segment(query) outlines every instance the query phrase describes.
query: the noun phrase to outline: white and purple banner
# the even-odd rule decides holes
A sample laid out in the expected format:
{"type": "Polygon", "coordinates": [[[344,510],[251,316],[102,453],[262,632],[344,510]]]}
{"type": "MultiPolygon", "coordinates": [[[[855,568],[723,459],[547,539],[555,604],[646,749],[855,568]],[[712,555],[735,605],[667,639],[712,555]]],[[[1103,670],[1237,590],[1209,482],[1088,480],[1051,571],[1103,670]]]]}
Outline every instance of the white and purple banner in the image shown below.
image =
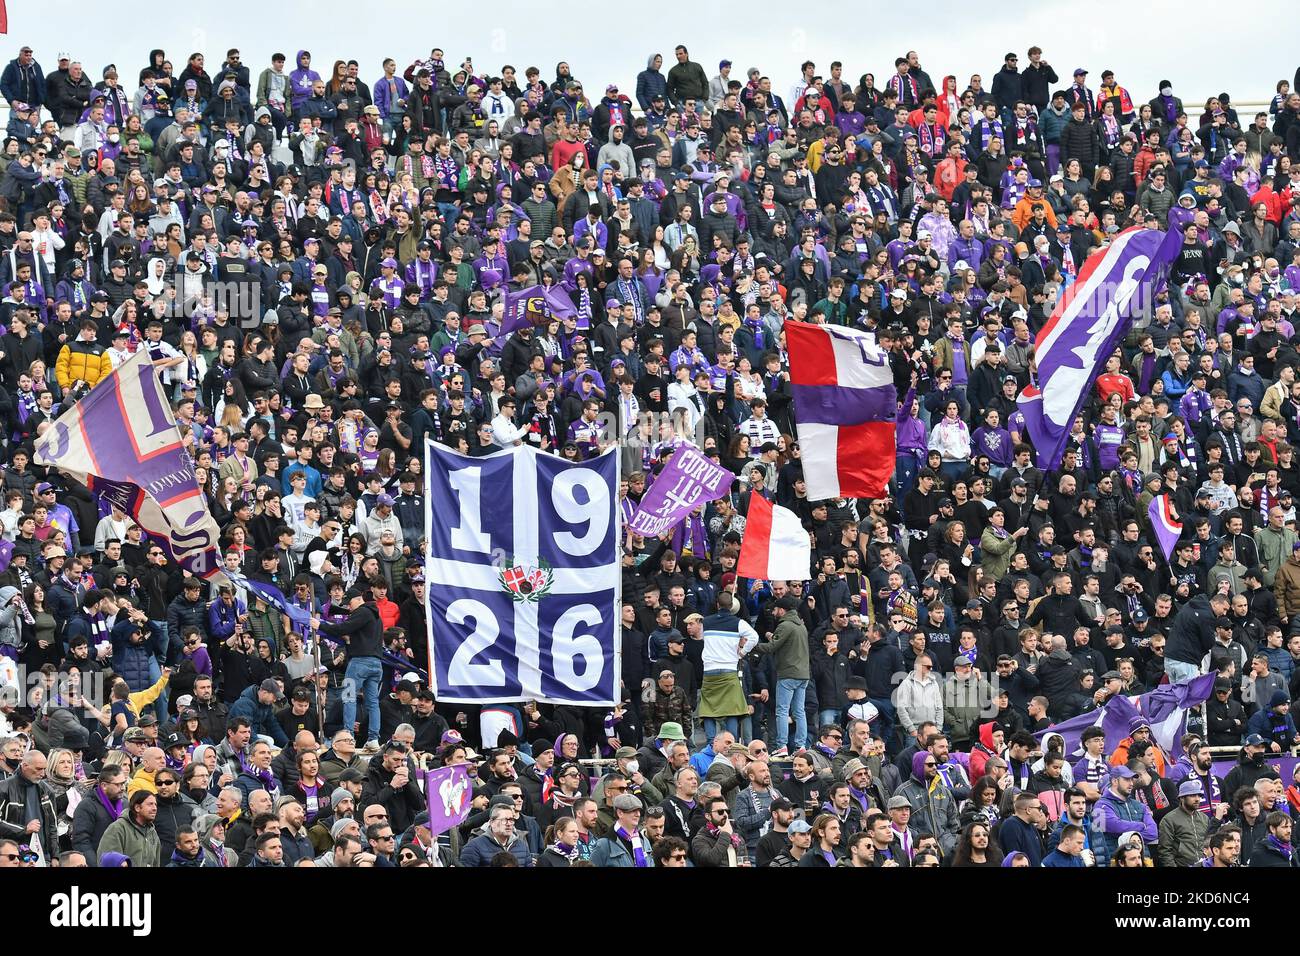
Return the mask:
{"type": "Polygon", "coordinates": [[[1204,703],[1211,694],[1216,674],[1212,672],[1182,682],[1158,686],[1153,690],[1139,696],[1116,695],[1100,708],[1062,721],[1034,734],[1040,743],[1049,732],[1061,735],[1065,742],[1064,754],[1072,758],[1082,755],[1081,734],[1090,727],[1099,725],[1105,733],[1107,755],[1111,753],[1141,724],[1151,728],[1153,738],[1170,759],[1176,760],[1181,754],[1180,741],[1185,731],[1187,711],[1204,703]]]}
{"type": "Polygon", "coordinates": [[[197,576],[219,584],[227,581],[220,569],[219,529],[197,484],[195,472],[147,349],[141,349],[62,414],[35,444],[34,462],[64,471],[108,503],[118,505],[139,524],[150,540],[163,548],[170,559],[197,576]]]}
{"type": "Polygon", "coordinates": [[[629,523],[629,528],[633,533],[648,537],[656,537],[674,528],[699,505],[718,499],[727,494],[735,478],[734,473],[711,461],[695,446],[683,443],[677,450],[643,496],[629,523]]]}
{"type": "Polygon", "coordinates": [[[569,462],[522,445],[485,457],[466,457],[431,442],[426,443],[426,578],[430,684],[439,701],[446,703],[503,703],[527,700],[590,706],[617,704],[620,699],[621,590],[618,452],[614,450],[584,462],[569,462]]]}
{"type": "Polygon", "coordinates": [[[1138,315],[1150,308],[1155,293],[1177,255],[1183,237],[1176,231],[1164,232],[1135,227],[1118,234],[1108,247],[1088,257],[1075,282],[1065,291],[1049,319],[1036,338],[1034,352],[1036,379],[1022,391],[1018,404],[1037,455],[1037,466],[1049,471],[1059,466],[1073,422],[1103,366],[1138,315]]]}
{"type": "Polygon", "coordinates": [[[1168,561],[1181,535],[1183,527],[1173,508],[1171,496],[1167,493],[1153,497],[1148,507],[1148,516],[1155,536],[1166,561],[1168,561]]]}

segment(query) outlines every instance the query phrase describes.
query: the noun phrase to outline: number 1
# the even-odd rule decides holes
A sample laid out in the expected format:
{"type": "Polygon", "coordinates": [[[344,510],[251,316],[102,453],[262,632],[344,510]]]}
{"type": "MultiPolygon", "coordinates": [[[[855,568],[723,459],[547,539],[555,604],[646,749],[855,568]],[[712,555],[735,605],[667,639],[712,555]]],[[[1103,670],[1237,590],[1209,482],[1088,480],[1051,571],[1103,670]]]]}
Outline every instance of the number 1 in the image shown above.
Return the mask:
{"type": "Polygon", "coordinates": [[[450,530],[450,542],[453,549],[484,554],[491,553],[489,535],[480,527],[481,467],[469,467],[450,471],[447,479],[458,499],[460,522],[450,530]]]}

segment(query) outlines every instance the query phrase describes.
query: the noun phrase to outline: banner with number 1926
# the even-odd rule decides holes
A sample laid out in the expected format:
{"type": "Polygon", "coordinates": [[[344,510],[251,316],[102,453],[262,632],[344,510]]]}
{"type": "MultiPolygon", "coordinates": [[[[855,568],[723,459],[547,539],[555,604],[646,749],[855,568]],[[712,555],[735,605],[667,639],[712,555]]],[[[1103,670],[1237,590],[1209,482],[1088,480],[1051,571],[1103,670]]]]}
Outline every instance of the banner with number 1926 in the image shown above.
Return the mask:
{"type": "Polygon", "coordinates": [[[426,444],[426,580],[430,681],[438,701],[452,703],[535,701],[600,706],[619,702],[620,571],[617,509],[618,457],[615,451],[584,462],[569,462],[522,445],[487,457],[465,457],[440,445],[426,444]]]}

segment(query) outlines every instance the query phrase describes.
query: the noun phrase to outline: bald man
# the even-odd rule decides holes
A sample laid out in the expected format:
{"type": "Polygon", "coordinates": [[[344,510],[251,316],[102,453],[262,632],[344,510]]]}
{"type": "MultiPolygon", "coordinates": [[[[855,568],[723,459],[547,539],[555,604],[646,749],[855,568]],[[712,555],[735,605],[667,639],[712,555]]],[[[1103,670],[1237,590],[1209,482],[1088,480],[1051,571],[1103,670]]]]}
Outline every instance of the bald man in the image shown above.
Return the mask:
{"type": "Polygon", "coordinates": [[[146,747],[142,753],[140,765],[130,779],[127,790],[127,800],[136,792],[143,790],[156,794],[157,790],[155,774],[165,766],[166,758],[165,752],[157,747],[146,747]]]}

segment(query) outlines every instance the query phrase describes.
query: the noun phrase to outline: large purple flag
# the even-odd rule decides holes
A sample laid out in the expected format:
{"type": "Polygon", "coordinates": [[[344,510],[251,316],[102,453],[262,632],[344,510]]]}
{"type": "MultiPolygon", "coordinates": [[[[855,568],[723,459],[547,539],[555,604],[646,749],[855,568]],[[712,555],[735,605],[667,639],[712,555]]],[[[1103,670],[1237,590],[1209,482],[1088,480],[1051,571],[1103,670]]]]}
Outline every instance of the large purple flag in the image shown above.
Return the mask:
{"type": "Polygon", "coordinates": [[[629,528],[635,533],[647,537],[655,537],[673,528],[698,505],[720,498],[727,493],[736,476],[731,471],[712,462],[695,446],[683,442],[643,497],[629,524],[629,528]]]}
{"type": "Polygon", "coordinates": [[[1170,495],[1166,493],[1152,498],[1148,508],[1148,515],[1152,529],[1166,561],[1168,561],[1181,534],[1183,526],[1176,516],[1170,495]]]}
{"type": "MultiPolygon", "coordinates": [[[[562,319],[575,314],[576,308],[562,289],[537,285],[514,292],[505,292],[505,309],[500,331],[501,336],[525,327],[544,328],[553,318],[562,319]]],[[[585,326],[580,318],[579,327],[589,327],[589,323],[585,326]]]]}
{"type": "Polygon", "coordinates": [[[472,788],[465,765],[452,765],[424,772],[430,833],[435,837],[463,823],[469,813],[473,796],[472,788]]]}
{"type": "Polygon", "coordinates": [[[1081,735],[1090,726],[1101,726],[1105,734],[1107,754],[1113,752],[1132,732],[1139,721],[1150,727],[1153,739],[1171,759],[1177,759],[1182,753],[1180,744],[1185,728],[1187,711],[1207,701],[1211,693],[1216,675],[1212,672],[1180,683],[1159,686],[1147,693],[1136,697],[1118,695],[1110,699],[1102,708],[1073,717],[1034,734],[1040,742],[1047,733],[1058,733],[1064,738],[1067,757],[1082,754],[1081,735]]]}
{"type": "Polygon", "coordinates": [[[228,581],[220,568],[219,530],[197,483],[195,472],[147,349],[141,349],[66,411],[37,439],[33,461],[42,465],[56,467],[131,516],[168,557],[197,576],[220,584],[228,581]]]}
{"type": "Polygon", "coordinates": [[[1137,699],[1137,708],[1150,725],[1153,738],[1173,760],[1182,755],[1180,743],[1185,730],[1187,711],[1204,703],[1211,696],[1217,673],[1211,672],[1175,684],[1160,685],[1137,699]]]}
{"type": "Polygon", "coordinates": [[[1183,237],[1174,229],[1167,233],[1135,227],[1118,234],[1108,247],[1089,257],[1074,283],[1065,291],[1049,319],[1036,338],[1034,356],[1037,376],[1023,391],[1017,402],[1038,457],[1037,465],[1049,471],[1059,466],[1073,422],[1100,370],[1137,317],[1149,313],[1155,295],[1178,251],[1183,237]]]}

